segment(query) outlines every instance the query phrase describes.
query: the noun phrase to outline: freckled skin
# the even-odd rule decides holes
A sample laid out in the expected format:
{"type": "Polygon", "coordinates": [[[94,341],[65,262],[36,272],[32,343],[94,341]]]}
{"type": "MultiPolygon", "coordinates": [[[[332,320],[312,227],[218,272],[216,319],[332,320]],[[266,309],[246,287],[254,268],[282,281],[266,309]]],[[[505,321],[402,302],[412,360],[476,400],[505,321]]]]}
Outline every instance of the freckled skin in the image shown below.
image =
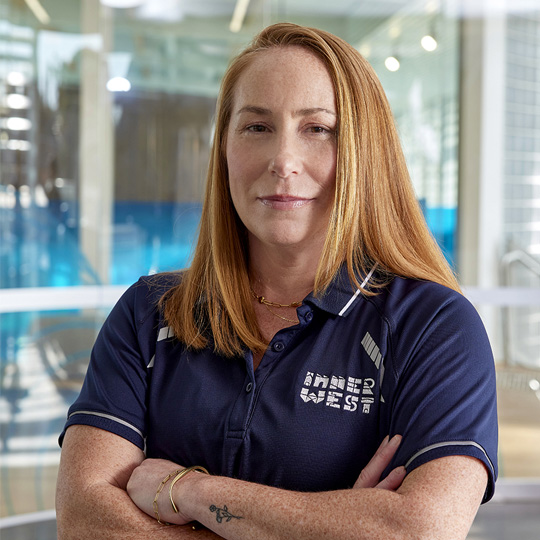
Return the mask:
{"type": "Polygon", "coordinates": [[[335,133],[337,122],[334,89],[330,76],[321,61],[311,53],[296,46],[284,49],[272,50],[259,55],[241,76],[235,89],[231,120],[227,133],[226,153],[232,199],[240,218],[249,231],[250,249],[256,249],[259,243],[277,246],[293,246],[319,253],[325,237],[330,212],[334,197],[337,146],[335,133]],[[264,199],[274,195],[286,195],[295,199],[291,201],[279,201],[264,199]]]}

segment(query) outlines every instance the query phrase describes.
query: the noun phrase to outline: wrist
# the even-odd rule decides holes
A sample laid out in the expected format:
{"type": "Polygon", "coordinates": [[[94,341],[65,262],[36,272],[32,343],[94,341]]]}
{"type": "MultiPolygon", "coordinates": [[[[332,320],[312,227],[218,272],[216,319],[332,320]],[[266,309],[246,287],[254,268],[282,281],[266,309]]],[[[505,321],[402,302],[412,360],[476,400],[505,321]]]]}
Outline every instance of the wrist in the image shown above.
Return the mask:
{"type": "Polygon", "coordinates": [[[169,499],[169,503],[168,508],[176,518],[175,521],[179,518],[184,522],[188,522],[198,520],[195,515],[197,496],[200,490],[201,483],[207,481],[210,477],[208,472],[202,467],[189,468],[189,472],[178,475],[172,481],[168,491],[169,499]]]}

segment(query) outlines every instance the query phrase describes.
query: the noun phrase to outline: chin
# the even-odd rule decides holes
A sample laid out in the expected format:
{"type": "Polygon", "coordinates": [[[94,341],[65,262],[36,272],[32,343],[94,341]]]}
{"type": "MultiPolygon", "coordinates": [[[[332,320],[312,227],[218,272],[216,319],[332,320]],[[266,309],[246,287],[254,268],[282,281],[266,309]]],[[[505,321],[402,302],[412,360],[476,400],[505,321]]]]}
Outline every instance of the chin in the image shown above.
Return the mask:
{"type": "Polygon", "coordinates": [[[282,224],[282,226],[277,226],[266,228],[262,230],[253,230],[250,234],[250,241],[264,245],[273,248],[282,248],[311,249],[315,246],[322,246],[324,244],[325,234],[319,230],[312,230],[315,228],[305,227],[294,227],[289,221],[289,224],[282,224]]]}
{"type": "Polygon", "coordinates": [[[303,242],[303,238],[298,238],[291,236],[279,236],[275,237],[266,238],[265,242],[269,245],[276,247],[293,247],[300,246],[303,242]]]}
{"type": "Polygon", "coordinates": [[[311,246],[319,243],[318,238],[311,235],[297,235],[288,233],[290,234],[273,235],[265,239],[265,243],[273,247],[290,248],[302,249],[302,248],[311,246]]]}

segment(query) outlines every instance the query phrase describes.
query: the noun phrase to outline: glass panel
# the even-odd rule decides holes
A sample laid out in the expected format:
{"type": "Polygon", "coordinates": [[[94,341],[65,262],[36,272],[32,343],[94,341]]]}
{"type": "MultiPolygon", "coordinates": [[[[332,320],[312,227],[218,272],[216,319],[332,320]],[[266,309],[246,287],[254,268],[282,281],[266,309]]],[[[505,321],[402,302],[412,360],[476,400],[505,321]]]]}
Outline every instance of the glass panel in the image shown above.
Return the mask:
{"type": "Polygon", "coordinates": [[[46,510],[54,507],[54,493],[59,455],[58,437],[64,425],[67,409],[79,393],[89,360],[91,348],[106,315],[104,310],[6,313],[0,315],[0,330],[2,334],[0,345],[1,364],[0,432],[2,479],[2,495],[0,499],[0,516],[33,512],[46,510]]]}
{"type": "MultiPolygon", "coordinates": [[[[252,2],[239,32],[229,31],[235,0],[148,1],[133,9],[111,9],[96,0],[42,0],[44,12],[36,11],[36,2],[0,0],[0,442],[2,483],[0,517],[51,509],[59,450],[56,443],[68,406],[78,391],[96,333],[119,290],[143,275],[187,266],[198,226],[218,86],[229,60],[264,25],[283,20],[325,28],[355,45],[371,62],[382,81],[395,114],[415,188],[432,231],[451,263],[455,259],[459,125],[459,19],[453,16],[456,2],[301,0],[252,2]],[[6,309],[7,293],[16,288],[21,294],[16,308],[6,309]],[[88,300],[87,286],[103,287],[88,300]],[[391,55],[400,63],[397,72],[392,70],[391,55]]],[[[536,83],[538,78],[538,16],[514,18],[509,23],[507,110],[493,113],[506,114],[508,154],[506,164],[508,202],[505,221],[508,237],[537,257],[538,231],[538,154],[540,146],[536,83]]],[[[501,473],[508,476],[540,476],[539,457],[523,452],[539,446],[540,427],[535,422],[538,400],[538,308],[512,307],[504,311],[508,365],[499,366],[501,421],[501,473]]],[[[534,278],[512,265],[506,286],[538,286],[534,278]]]]}
{"type": "Polygon", "coordinates": [[[430,229],[452,265],[456,255],[455,237],[457,224],[458,182],[458,134],[459,116],[458,95],[459,21],[436,12],[421,15],[412,9],[410,13],[399,13],[385,21],[359,43],[359,50],[364,53],[375,69],[384,87],[395,115],[414,186],[430,229]]]}
{"type": "MultiPolygon", "coordinates": [[[[505,252],[502,265],[503,286],[528,288],[540,290],[540,114],[540,93],[537,82],[540,78],[540,11],[509,15],[506,21],[506,61],[505,132],[504,219],[502,244],[505,252]]],[[[503,309],[502,323],[505,351],[498,375],[501,427],[502,471],[507,476],[540,478],[540,455],[527,449],[540,445],[540,301],[532,305],[513,305],[503,309]]]]}

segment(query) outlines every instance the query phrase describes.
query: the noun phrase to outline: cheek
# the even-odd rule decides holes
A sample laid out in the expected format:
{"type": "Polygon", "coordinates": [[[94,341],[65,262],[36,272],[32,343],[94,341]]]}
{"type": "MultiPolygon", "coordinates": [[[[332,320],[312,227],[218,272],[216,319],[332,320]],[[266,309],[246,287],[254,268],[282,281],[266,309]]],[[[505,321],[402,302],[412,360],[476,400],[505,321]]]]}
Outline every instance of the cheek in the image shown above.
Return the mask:
{"type": "Polygon", "coordinates": [[[227,165],[228,169],[228,174],[229,188],[232,199],[236,206],[237,201],[239,196],[242,194],[244,181],[242,168],[235,159],[228,159],[227,165]]]}
{"type": "Polygon", "coordinates": [[[246,193],[247,186],[245,166],[241,159],[239,159],[234,150],[228,147],[227,152],[227,165],[229,190],[232,201],[237,213],[242,214],[242,208],[246,193]]]}
{"type": "Polygon", "coordinates": [[[264,165],[258,154],[254,151],[242,145],[230,144],[227,149],[227,164],[229,177],[229,181],[231,185],[231,191],[233,183],[237,185],[246,188],[258,178],[264,169],[264,165]]]}
{"type": "Polygon", "coordinates": [[[229,174],[229,178],[234,177],[241,173],[243,165],[242,154],[241,147],[228,137],[228,141],[226,147],[226,157],[228,170],[229,174]]]}
{"type": "Polygon", "coordinates": [[[337,157],[335,147],[323,150],[319,149],[318,153],[312,156],[309,162],[312,168],[313,177],[317,179],[319,184],[326,189],[334,189],[336,179],[337,157]]]}

